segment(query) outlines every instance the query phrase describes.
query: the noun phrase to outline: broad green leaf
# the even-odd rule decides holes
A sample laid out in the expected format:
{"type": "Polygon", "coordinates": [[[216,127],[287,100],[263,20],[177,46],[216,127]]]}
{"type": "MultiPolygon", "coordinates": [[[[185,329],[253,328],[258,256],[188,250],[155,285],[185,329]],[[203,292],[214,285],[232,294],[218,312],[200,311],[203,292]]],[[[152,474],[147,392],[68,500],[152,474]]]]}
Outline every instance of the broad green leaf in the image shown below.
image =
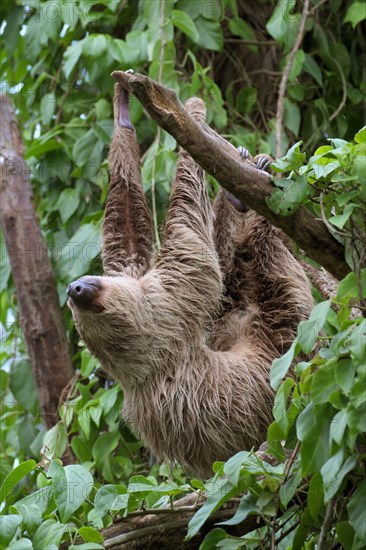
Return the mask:
{"type": "Polygon", "coordinates": [[[289,394],[295,383],[292,379],[288,378],[281,385],[277,392],[273,408],[273,414],[276,421],[282,430],[284,435],[285,440],[289,426],[289,421],[287,413],[288,404],[288,400],[289,394]]]}
{"type": "Polygon", "coordinates": [[[61,253],[61,258],[59,262],[59,266],[62,274],[66,281],[71,281],[86,273],[92,260],[100,253],[101,239],[101,229],[93,223],[88,223],[81,226],[71,238],[69,242],[65,245],[61,253]]]}
{"type": "Polygon", "coordinates": [[[275,390],[277,390],[282,380],[286,375],[294,359],[297,355],[300,350],[300,347],[296,339],[292,344],[288,351],[281,357],[274,360],[271,367],[270,374],[270,381],[271,387],[275,390]]]}
{"type": "Polygon", "coordinates": [[[82,538],[85,542],[90,542],[101,543],[105,542],[103,537],[97,530],[92,527],[86,526],[88,527],[82,527],[78,529],[78,533],[82,538]]]}
{"type": "Polygon", "coordinates": [[[219,528],[215,528],[209,532],[206,536],[204,540],[201,544],[199,548],[201,550],[212,550],[215,548],[219,548],[222,546],[218,546],[218,543],[223,540],[228,539],[228,535],[223,529],[219,528]]]}
{"type": "Polygon", "coordinates": [[[195,24],[199,35],[197,42],[197,44],[203,48],[210,50],[218,51],[222,51],[224,42],[223,41],[223,35],[221,27],[219,22],[208,20],[200,16],[195,20],[195,24]]]}
{"type": "Polygon", "coordinates": [[[291,68],[291,70],[289,76],[289,82],[294,82],[302,71],[305,60],[305,56],[304,52],[301,49],[296,52],[291,68]]]}
{"type": "MultiPolygon", "coordinates": [[[[100,435],[95,442],[93,446],[92,452],[95,459],[98,467],[101,467],[106,456],[110,455],[117,446],[120,440],[119,432],[118,430],[114,432],[110,432],[100,435]]],[[[102,412],[101,407],[100,408],[100,412],[102,412]]]]}
{"type": "Polygon", "coordinates": [[[348,457],[342,466],[341,466],[343,459],[343,449],[341,449],[322,466],[321,471],[324,487],[324,501],[326,505],[337,493],[346,475],[355,468],[357,462],[355,457],[348,457]]]}
{"type": "Polygon", "coordinates": [[[52,455],[57,458],[62,456],[66,450],[67,442],[67,435],[65,427],[63,423],[57,423],[54,427],[47,431],[44,437],[43,443],[49,450],[52,455]]]}
{"type": "Polygon", "coordinates": [[[261,511],[260,507],[256,503],[256,498],[250,493],[243,496],[239,505],[233,517],[225,521],[219,522],[216,524],[221,525],[237,525],[246,519],[249,514],[255,512],[253,513],[258,513],[261,511]]]}
{"type": "Polygon", "coordinates": [[[318,335],[324,325],[331,306],[331,300],[327,300],[316,305],[311,313],[309,320],[299,323],[297,339],[301,346],[304,353],[309,354],[313,349],[318,335]]]}
{"type": "Polygon", "coordinates": [[[12,541],[8,547],[8,550],[33,550],[33,546],[31,541],[30,540],[25,538],[21,538],[13,542],[12,541]]]}
{"type": "Polygon", "coordinates": [[[327,459],[329,450],[329,430],[328,417],[326,405],[321,405],[316,407],[310,402],[307,406],[299,415],[296,422],[297,436],[302,443],[301,448],[301,455],[302,471],[303,477],[319,470],[327,459]]]}
{"type": "Polygon", "coordinates": [[[173,10],[171,15],[172,17],[173,24],[182,31],[188,36],[195,42],[197,42],[199,38],[199,34],[197,29],[193,21],[189,15],[183,11],[179,10],[173,10]]]}
{"type": "Polygon", "coordinates": [[[234,486],[238,484],[240,476],[240,471],[242,463],[249,457],[251,453],[247,451],[241,451],[236,454],[227,461],[224,466],[224,472],[228,479],[234,486]]]}
{"type": "Polygon", "coordinates": [[[40,508],[42,515],[45,513],[49,506],[52,498],[52,486],[50,485],[44,487],[17,501],[16,506],[24,505],[25,507],[32,506],[35,504],[40,508]]]}
{"type": "Polygon", "coordinates": [[[91,34],[85,38],[82,42],[82,49],[83,55],[88,56],[95,58],[99,57],[104,54],[107,48],[108,44],[106,36],[102,34],[91,34]]]}
{"type": "Polygon", "coordinates": [[[66,79],[69,78],[80,57],[82,53],[82,41],[77,41],[68,46],[64,54],[64,64],[63,69],[66,79]]]}
{"type": "Polygon", "coordinates": [[[347,426],[348,416],[347,409],[342,409],[333,417],[330,429],[330,439],[335,441],[339,445],[341,445],[345,430],[347,426]]]}
{"type": "Polygon", "coordinates": [[[34,470],[36,466],[36,462],[33,460],[27,460],[19,465],[6,476],[1,485],[0,492],[1,498],[1,502],[3,502],[20,480],[21,480],[33,470],[34,470]]]}
{"type": "Polygon", "coordinates": [[[65,530],[66,526],[57,521],[51,519],[47,519],[40,525],[34,537],[33,542],[33,550],[56,550],[61,542],[62,536],[65,530]]]}
{"type": "Polygon", "coordinates": [[[336,381],[336,374],[337,358],[332,358],[329,362],[324,365],[320,366],[318,370],[314,374],[312,378],[311,389],[311,396],[313,403],[317,404],[322,403],[326,403],[332,393],[338,389],[338,385],[336,381]]]}
{"type": "Polygon", "coordinates": [[[233,495],[238,490],[227,480],[221,479],[216,482],[216,491],[210,493],[203,505],[190,520],[188,527],[187,540],[191,539],[201,528],[209,516],[233,495]]]}
{"type": "Polygon", "coordinates": [[[18,528],[21,523],[22,519],[20,515],[0,515],[0,545],[4,548],[6,548],[16,534],[18,528]]]}
{"type": "Polygon", "coordinates": [[[101,545],[95,542],[88,542],[84,543],[75,545],[70,545],[67,550],[102,550],[106,547],[103,545],[101,545]]]}
{"type": "Polygon", "coordinates": [[[355,532],[351,524],[347,521],[341,521],[336,524],[336,532],[340,542],[342,546],[345,550],[350,550],[353,548],[353,544],[355,532]]]}
{"type": "Polygon", "coordinates": [[[73,156],[77,164],[80,165],[84,164],[88,166],[87,175],[96,172],[99,167],[104,144],[96,135],[94,131],[91,128],[87,133],[83,134],[75,143],[73,149],[73,156]]]}
{"type": "Polygon", "coordinates": [[[311,55],[305,53],[304,69],[307,73],[311,75],[321,87],[323,87],[323,83],[322,74],[321,70],[318,64],[311,55]]]}
{"type": "Polygon", "coordinates": [[[27,505],[16,502],[14,505],[14,507],[17,511],[20,516],[21,514],[22,520],[23,530],[26,530],[29,535],[33,534],[38,527],[41,522],[42,518],[42,514],[40,508],[36,503],[27,505]]]}
{"type": "Polygon", "coordinates": [[[353,203],[349,203],[345,208],[343,213],[338,215],[332,216],[329,218],[329,222],[333,225],[341,229],[342,229],[349,219],[357,205],[353,203]]]}
{"type": "Polygon", "coordinates": [[[358,487],[347,505],[348,512],[349,516],[349,520],[359,538],[364,541],[366,540],[366,509],[365,505],[366,499],[366,480],[363,480],[358,487]]]}
{"type": "Polygon", "coordinates": [[[320,513],[324,508],[323,482],[322,475],[317,471],[312,477],[310,481],[307,497],[307,502],[309,511],[313,519],[317,521],[320,513]]]}
{"type": "Polygon", "coordinates": [[[287,128],[296,136],[298,136],[299,132],[301,119],[299,107],[294,103],[285,98],[284,101],[284,122],[287,128]]]}
{"type": "MultiPolygon", "coordinates": [[[[229,20],[229,28],[232,34],[239,36],[245,40],[252,41],[256,42],[256,34],[252,28],[245,20],[238,17],[229,20]]],[[[248,44],[248,48],[255,53],[259,52],[258,46],[248,44]]]]}
{"type": "Polygon", "coordinates": [[[347,12],[344,19],[344,22],[350,22],[354,28],[362,21],[366,18],[366,2],[359,2],[355,1],[348,8],[347,12]]]}
{"type": "Polygon", "coordinates": [[[53,114],[54,114],[56,105],[56,97],[54,92],[49,92],[41,99],[40,111],[42,120],[45,125],[47,125],[51,122],[53,114]]]}
{"type": "Polygon", "coordinates": [[[94,499],[94,505],[96,510],[104,516],[108,511],[115,511],[127,508],[130,495],[131,494],[127,494],[127,490],[125,486],[121,485],[115,485],[109,484],[101,487],[97,492],[94,499]]]}
{"type": "Polygon", "coordinates": [[[356,143],[365,144],[366,142],[366,126],[364,126],[355,136],[354,138],[356,142],[356,143]]]}
{"type": "Polygon", "coordinates": [[[93,486],[93,476],[82,465],[68,465],[63,467],[53,460],[52,464],[53,468],[52,472],[53,490],[53,495],[62,521],[66,522],[70,517],[83,503],[87,498],[93,486]]]}
{"type": "Polygon", "coordinates": [[[61,217],[63,223],[67,223],[66,222],[78,208],[80,199],[79,195],[79,191],[76,189],[72,189],[68,188],[63,190],[57,202],[55,207],[59,210],[61,217]]]}
{"type": "Polygon", "coordinates": [[[55,139],[50,139],[44,142],[43,139],[37,139],[33,141],[33,142],[31,147],[26,148],[25,157],[27,159],[34,157],[38,158],[42,157],[46,153],[57,149],[61,149],[64,147],[63,144],[55,139]]]}
{"type": "MultiPolygon", "coordinates": [[[[348,304],[350,299],[355,298],[359,298],[359,289],[357,277],[356,273],[350,272],[339,284],[337,295],[337,300],[343,303],[348,304]]],[[[362,298],[366,297],[366,268],[361,271],[360,283],[362,294],[362,298]]]]}
{"type": "Polygon", "coordinates": [[[292,14],[295,4],[290,0],[280,0],[277,4],[275,9],[266,26],[268,32],[277,41],[285,46],[285,51],[288,52],[293,45],[298,32],[298,28],[300,20],[300,14],[292,14]]]}

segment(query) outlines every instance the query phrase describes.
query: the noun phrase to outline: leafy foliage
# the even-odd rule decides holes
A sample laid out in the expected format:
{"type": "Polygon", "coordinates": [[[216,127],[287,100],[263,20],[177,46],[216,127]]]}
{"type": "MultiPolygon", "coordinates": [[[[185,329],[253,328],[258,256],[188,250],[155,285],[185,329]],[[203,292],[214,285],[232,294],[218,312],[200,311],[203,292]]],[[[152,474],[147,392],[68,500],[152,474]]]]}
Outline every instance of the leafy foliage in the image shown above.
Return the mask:
{"type": "MultiPolygon", "coordinates": [[[[113,126],[111,71],[133,68],[176,90],[182,100],[198,94],[207,101],[207,121],[236,145],[244,145],[252,152],[274,152],[276,93],[280,76],[297,35],[300,18],[293,1],[263,2],[254,14],[250,3],[239,1],[162,0],[129,2],[114,0],[38,1],[4,2],[1,32],[6,43],[0,57],[2,89],[12,94],[22,131],[39,219],[53,265],[76,374],[60,413],[61,421],[47,432],[40,417],[37,395],[23,341],[14,288],[3,240],[0,261],[1,383],[2,408],[0,477],[1,481],[0,547],[15,550],[54,550],[64,541],[83,550],[103,548],[101,530],[118,517],[165,507],[185,493],[207,494],[208,498],[189,523],[188,537],[193,537],[213,512],[235,495],[241,499],[236,512],[207,535],[200,548],[313,548],[327,542],[352,550],[363,549],[366,536],[364,463],[365,459],[365,321],[361,316],[366,300],[365,239],[366,165],[366,128],[359,130],[365,92],[362,27],[366,18],[365,4],[360,1],[313,3],[307,21],[305,38],[294,59],[285,98],[283,150],[301,138],[273,167],[286,178],[273,178],[276,186],[268,204],[280,215],[291,215],[302,203],[313,211],[344,246],[352,271],[340,284],[335,298],[317,304],[309,320],[299,326],[297,338],[286,355],[274,362],[270,381],[277,392],[274,408],[274,421],[268,431],[267,459],[246,451],[214,466],[214,477],[206,483],[187,479],[179,466],[151,465],[145,449],[118,417],[124,397],[120,388],[104,377],[95,361],[80,344],[65,302],[65,290],[70,280],[87,273],[101,271],[100,252],[101,224],[108,183],[107,153],[113,126]],[[230,526],[244,526],[248,515],[258,516],[258,529],[239,537],[230,536],[230,526]],[[294,376],[287,375],[294,358],[297,362],[294,376]],[[63,465],[61,458],[71,456],[73,464],[63,465]]],[[[176,158],[176,142],[144,115],[141,105],[132,98],[129,105],[141,148],[144,187],[154,212],[156,233],[163,219],[176,158]]],[[[209,179],[213,195],[218,184],[209,179]]]]}

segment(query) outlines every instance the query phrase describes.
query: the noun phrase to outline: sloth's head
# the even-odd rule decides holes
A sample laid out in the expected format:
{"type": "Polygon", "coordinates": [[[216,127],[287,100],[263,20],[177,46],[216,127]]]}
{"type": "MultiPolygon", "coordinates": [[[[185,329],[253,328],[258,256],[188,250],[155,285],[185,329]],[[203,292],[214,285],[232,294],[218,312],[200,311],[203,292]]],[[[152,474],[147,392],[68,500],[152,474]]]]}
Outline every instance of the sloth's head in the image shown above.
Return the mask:
{"type": "Polygon", "coordinates": [[[149,332],[146,316],[146,311],[143,316],[144,293],[138,280],[125,276],[84,276],[70,284],[67,289],[68,301],[78,332],[91,352],[98,357],[103,367],[114,372],[123,370],[132,366],[131,361],[139,355],[138,350],[142,340],[140,336],[144,335],[143,342],[147,340],[146,336],[149,332]]]}

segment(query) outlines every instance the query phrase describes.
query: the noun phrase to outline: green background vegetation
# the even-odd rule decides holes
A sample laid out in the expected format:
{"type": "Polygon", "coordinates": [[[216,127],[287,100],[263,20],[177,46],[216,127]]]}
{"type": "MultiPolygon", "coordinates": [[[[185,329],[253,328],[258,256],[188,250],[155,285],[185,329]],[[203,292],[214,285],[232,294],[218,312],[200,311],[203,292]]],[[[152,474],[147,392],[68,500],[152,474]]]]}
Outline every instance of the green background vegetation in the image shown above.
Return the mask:
{"type": "MultiPolygon", "coordinates": [[[[40,419],[36,390],[20,329],[16,298],[3,241],[1,245],[0,288],[2,421],[1,426],[1,548],[47,550],[80,536],[86,549],[102,548],[101,529],[126,512],[167,505],[179,494],[206,491],[209,498],[190,522],[188,536],[193,536],[212,512],[234,495],[242,498],[234,516],[224,523],[237,526],[252,512],[262,521],[260,528],[238,539],[227,534],[224,524],[210,532],[201,548],[269,548],[274,540],[278,549],[314,548],[321,538],[322,548],[365,549],[366,532],[364,463],[365,459],[366,367],[365,351],[366,323],[358,311],[350,317],[352,304],[365,307],[366,289],[365,253],[366,161],[366,130],[364,125],[366,3],[355,1],[312,2],[302,45],[295,55],[284,100],[283,152],[292,147],[274,168],[287,176],[278,181],[270,204],[277,213],[291,212],[304,203],[327,222],[332,233],[346,248],[346,259],[353,271],[342,281],[334,299],[325,301],[316,293],[317,304],[310,319],[300,325],[297,339],[287,354],[272,365],[271,383],[277,391],[273,422],[268,431],[268,446],[279,464],[273,467],[249,452],[241,452],[226,463],[214,464],[215,477],[206,484],[186,477],[179,466],[149,465],[148,453],[120,420],[123,391],[106,378],[80,342],[65,304],[67,284],[81,275],[100,272],[101,224],[108,183],[108,150],[112,129],[113,69],[135,69],[176,90],[182,101],[196,94],[207,100],[207,122],[235,145],[244,145],[253,153],[275,153],[275,121],[279,79],[298,32],[302,7],[290,1],[268,2],[177,0],[82,0],[72,1],[3,2],[1,67],[2,91],[12,94],[24,141],[40,223],[50,254],[77,376],[60,411],[61,421],[48,432],[40,419]],[[298,363],[295,379],[285,377],[293,358],[302,351],[308,354],[317,349],[312,361],[298,363]],[[69,445],[78,462],[64,467],[59,460],[69,445]]],[[[141,148],[144,187],[154,211],[156,233],[163,221],[176,159],[176,141],[147,117],[137,100],[130,98],[131,115],[141,148]]],[[[208,178],[212,195],[218,184],[208,178]]]]}

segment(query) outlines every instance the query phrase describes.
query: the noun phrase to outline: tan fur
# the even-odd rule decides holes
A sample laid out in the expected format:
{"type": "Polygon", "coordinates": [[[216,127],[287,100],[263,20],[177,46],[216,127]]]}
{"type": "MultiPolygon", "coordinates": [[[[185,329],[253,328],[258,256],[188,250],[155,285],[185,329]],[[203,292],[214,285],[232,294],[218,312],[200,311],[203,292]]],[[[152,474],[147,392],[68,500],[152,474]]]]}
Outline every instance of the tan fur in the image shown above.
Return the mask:
{"type": "MultiPolygon", "coordinates": [[[[203,171],[184,150],[180,151],[164,232],[163,245],[150,270],[146,272],[150,251],[141,234],[141,225],[147,221],[142,186],[136,184],[139,161],[134,131],[117,127],[111,147],[111,185],[106,213],[103,258],[108,275],[100,278],[102,289],[98,299],[104,310],[98,314],[71,306],[77,327],[87,346],[99,359],[102,365],[123,386],[125,397],[123,416],[159,459],[177,460],[190,471],[202,476],[210,475],[213,460],[225,460],[239,450],[256,448],[266,439],[266,431],[272,420],[273,392],[269,385],[269,370],[273,359],[287,350],[296,333],[297,324],[307,316],[313,304],[308,282],[300,265],[283,244],[276,230],[263,218],[252,211],[241,213],[236,211],[221,190],[212,209],[208,196],[203,171]],[[133,209],[136,202],[143,205],[142,219],[126,228],[132,219],[125,209],[133,209]],[[132,242],[145,243],[131,252],[126,238],[133,228],[132,242]],[[128,217],[120,220],[119,211],[128,217]],[[128,202],[121,206],[121,196],[128,202]]],[[[193,99],[186,106],[200,123],[204,118],[204,106],[201,100],[193,99]]]]}

